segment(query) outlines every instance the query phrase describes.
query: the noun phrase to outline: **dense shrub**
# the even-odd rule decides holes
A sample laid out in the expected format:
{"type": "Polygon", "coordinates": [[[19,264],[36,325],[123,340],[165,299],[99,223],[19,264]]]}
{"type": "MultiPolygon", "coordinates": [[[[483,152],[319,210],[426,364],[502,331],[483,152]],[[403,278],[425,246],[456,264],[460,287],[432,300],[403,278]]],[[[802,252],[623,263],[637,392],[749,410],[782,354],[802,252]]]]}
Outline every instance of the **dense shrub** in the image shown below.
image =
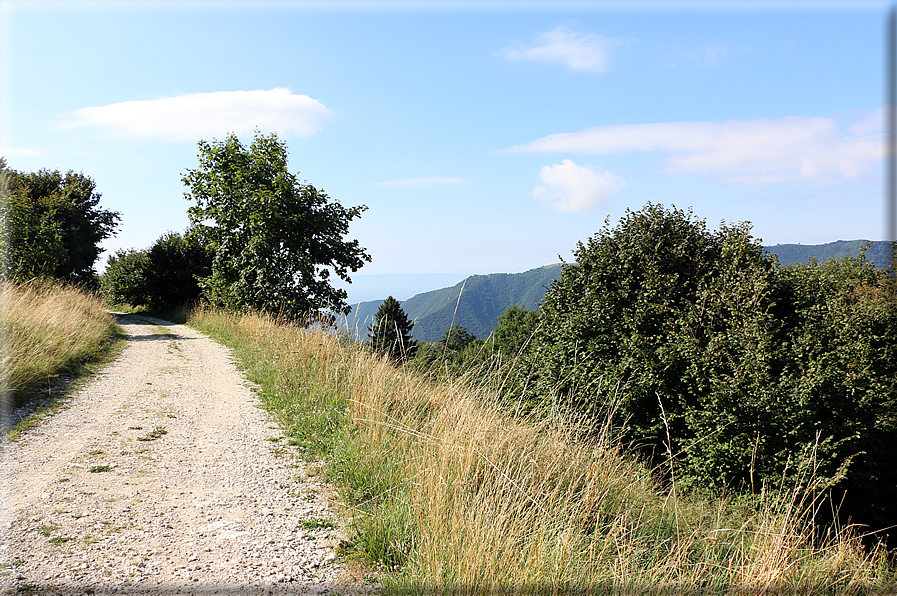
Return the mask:
{"type": "Polygon", "coordinates": [[[212,254],[199,244],[187,240],[177,233],[169,232],[157,239],[147,252],[150,265],[149,278],[151,287],[148,293],[149,305],[157,309],[174,308],[191,304],[197,301],[201,294],[199,279],[208,275],[211,269],[212,254]]]}
{"type": "Polygon", "coordinates": [[[148,306],[149,276],[149,259],[146,250],[120,249],[109,257],[105,271],[100,278],[100,288],[106,300],[111,304],[129,304],[133,306],[148,306]]]}
{"type": "Polygon", "coordinates": [[[878,526],[895,518],[897,491],[889,460],[897,438],[894,404],[897,393],[897,308],[893,279],[861,258],[781,269],[750,234],[749,224],[722,225],[715,233],[689,213],[650,204],[638,212],[628,212],[616,227],[608,225],[575,251],[576,263],[565,264],[562,276],[547,293],[530,356],[537,377],[527,400],[601,421],[610,414],[624,437],[657,464],[672,458],[676,475],[690,483],[720,490],[743,487],[754,491],[797,470],[798,459],[816,457],[817,474],[834,479],[845,473],[837,488],[849,490],[846,511],[878,526]]]}
{"type": "Polygon", "coordinates": [[[511,305],[498,319],[498,323],[492,334],[492,340],[496,349],[506,358],[513,358],[523,353],[529,346],[532,340],[539,322],[539,310],[531,310],[519,305],[511,305]]]}

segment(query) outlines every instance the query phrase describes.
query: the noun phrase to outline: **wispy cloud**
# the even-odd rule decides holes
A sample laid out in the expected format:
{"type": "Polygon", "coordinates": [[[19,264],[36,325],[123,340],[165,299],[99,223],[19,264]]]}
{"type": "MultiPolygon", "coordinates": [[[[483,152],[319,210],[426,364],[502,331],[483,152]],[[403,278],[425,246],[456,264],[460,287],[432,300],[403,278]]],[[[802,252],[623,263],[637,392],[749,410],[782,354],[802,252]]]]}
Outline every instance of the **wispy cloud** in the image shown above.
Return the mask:
{"type": "Polygon", "coordinates": [[[4,147],[0,147],[0,156],[4,156],[7,157],[12,156],[33,157],[37,157],[40,153],[36,150],[24,148],[4,147]]]}
{"type": "Polygon", "coordinates": [[[555,134],[503,150],[508,152],[545,153],[556,152],[590,154],[610,154],[631,151],[654,151],[672,154],[665,160],[667,171],[675,173],[697,173],[717,176],[724,181],[751,184],[805,180],[822,183],[844,178],[856,178],[869,172],[881,160],[883,148],[881,134],[868,134],[874,132],[866,122],[853,128],[853,133],[843,134],[834,120],[828,118],[788,117],[789,118],[714,122],[678,122],[603,126],[572,133],[555,134]]]}
{"type": "Polygon", "coordinates": [[[570,70],[603,73],[607,67],[607,49],[612,45],[620,43],[620,39],[600,37],[594,34],[576,33],[562,26],[539,36],[537,45],[505,48],[501,52],[511,61],[530,60],[559,63],[570,70]]]}
{"type": "Polygon", "coordinates": [[[540,173],[540,177],[545,185],[536,187],[533,191],[533,195],[536,199],[550,202],[553,209],[567,213],[576,213],[588,211],[604,203],[609,195],[620,190],[626,183],[623,178],[596,166],[588,165],[578,165],[566,158],[562,163],[543,167],[540,173]]]}
{"type": "Polygon", "coordinates": [[[308,136],[318,132],[332,121],[332,113],[322,103],[307,96],[294,94],[288,88],[275,88],[270,90],[226,91],[185,95],[151,100],[128,101],[101,106],[84,108],[73,113],[74,119],[59,128],[88,126],[106,129],[111,136],[160,138],[175,141],[192,141],[213,136],[222,137],[228,133],[249,134],[257,128],[264,131],[275,131],[285,136],[308,136]]]}
{"type": "Polygon", "coordinates": [[[466,183],[463,179],[454,177],[420,177],[389,181],[370,183],[375,186],[417,187],[427,187],[448,184],[462,184],[466,183]]]}

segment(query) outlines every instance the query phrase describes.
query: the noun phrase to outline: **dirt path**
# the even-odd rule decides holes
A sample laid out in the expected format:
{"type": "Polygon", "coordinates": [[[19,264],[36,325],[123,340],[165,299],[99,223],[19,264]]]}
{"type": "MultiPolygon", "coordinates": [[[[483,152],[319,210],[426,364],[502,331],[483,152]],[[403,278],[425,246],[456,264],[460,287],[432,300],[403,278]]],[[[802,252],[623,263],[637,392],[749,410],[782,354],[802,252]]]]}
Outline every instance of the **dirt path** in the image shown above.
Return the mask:
{"type": "Polygon", "coordinates": [[[353,592],[357,588],[346,569],[334,560],[339,534],[328,503],[328,487],[309,476],[305,464],[293,456],[275,425],[267,420],[254,393],[232,364],[227,349],[189,328],[134,316],[119,319],[129,338],[124,354],[75,395],[70,406],[27,433],[19,442],[3,445],[3,489],[0,507],[0,591],[62,594],[105,593],[156,594],[300,594],[353,592]]]}

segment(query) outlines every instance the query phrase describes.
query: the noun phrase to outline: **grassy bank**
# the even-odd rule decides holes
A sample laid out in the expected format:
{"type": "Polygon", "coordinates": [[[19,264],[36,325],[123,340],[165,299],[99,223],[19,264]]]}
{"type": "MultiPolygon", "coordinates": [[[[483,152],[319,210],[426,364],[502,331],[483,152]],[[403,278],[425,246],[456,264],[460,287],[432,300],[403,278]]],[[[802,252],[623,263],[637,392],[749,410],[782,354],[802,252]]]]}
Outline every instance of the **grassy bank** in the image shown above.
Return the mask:
{"type": "Polygon", "coordinates": [[[116,326],[113,317],[106,312],[104,303],[98,298],[71,287],[65,287],[53,282],[35,280],[24,283],[0,282],[0,344],[2,351],[0,362],[0,375],[5,405],[16,407],[25,402],[35,390],[50,383],[60,374],[75,374],[85,365],[103,359],[115,335],[116,326]]]}
{"type": "Polygon", "coordinates": [[[813,495],[805,488],[774,490],[749,501],[715,500],[677,494],[674,488],[658,485],[650,473],[609,440],[584,442],[562,425],[519,421],[493,404],[493,397],[464,383],[436,385],[422,377],[395,368],[357,345],[328,334],[278,326],[268,318],[198,311],[190,324],[233,347],[248,376],[261,385],[266,407],[278,418],[292,441],[312,457],[323,457],[352,510],[355,535],[345,551],[358,553],[383,573],[384,584],[394,592],[519,593],[599,592],[604,593],[768,593],[845,594],[895,591],[895,574],[883,551],[865,552],[855,534],[847,530],[828,537],[814,536],[804,515],[813,495]]]}

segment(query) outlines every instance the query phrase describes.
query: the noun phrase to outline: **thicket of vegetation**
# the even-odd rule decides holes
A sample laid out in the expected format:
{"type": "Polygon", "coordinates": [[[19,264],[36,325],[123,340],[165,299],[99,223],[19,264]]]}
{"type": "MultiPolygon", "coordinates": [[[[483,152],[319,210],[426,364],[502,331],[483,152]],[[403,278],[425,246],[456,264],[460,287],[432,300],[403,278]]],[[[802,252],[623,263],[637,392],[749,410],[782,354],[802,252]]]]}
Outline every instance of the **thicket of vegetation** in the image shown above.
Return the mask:
{"type": "Polygon", "coordinates": [[[329,477],[337,482],[350,508],[352,538],[341,546],[344,556],[360,556],[380,570],[388,591],[398,593],[553,593],[591,591],[614,593],[790,593],[821,594],[886,593],[897,588],[895,575],[882,549],[866,549],[849,529],[827,535],[816,534],[811,520],[815,487],[811,471],[804,467],[798,484],[784,483],[750,498],[704,498],[695,493],[685,496],[619,447],[610,433],[582,435],[582,428],[556,420],[521,420],[499,404],[500,376],[492,376],[493,383],[436,382],[340,336],[280,325],[274,318],[206,310],[195,311],[190,324],[233,347],[249,378],[260,384],[263,403],[307,457],[325,459],[329,477]]]}
{"type": "Polygon", "coordinates": [[[98,243],[114,234],[120,217],[118,213],[104,209],[99,204],[101,196],[93,180],[81,173],[44,170],[28,174],[9,168],[5,159],[0,156],[0,400],[4,409],[23,405],[38,388],[45,387],[59,375],[78,373],[83,365],[101,358],[106,352],[115,333],[114,319],[105,312],[105,304],[91,292],[97,288],[96,263],[102,251],[98,243]]]}

